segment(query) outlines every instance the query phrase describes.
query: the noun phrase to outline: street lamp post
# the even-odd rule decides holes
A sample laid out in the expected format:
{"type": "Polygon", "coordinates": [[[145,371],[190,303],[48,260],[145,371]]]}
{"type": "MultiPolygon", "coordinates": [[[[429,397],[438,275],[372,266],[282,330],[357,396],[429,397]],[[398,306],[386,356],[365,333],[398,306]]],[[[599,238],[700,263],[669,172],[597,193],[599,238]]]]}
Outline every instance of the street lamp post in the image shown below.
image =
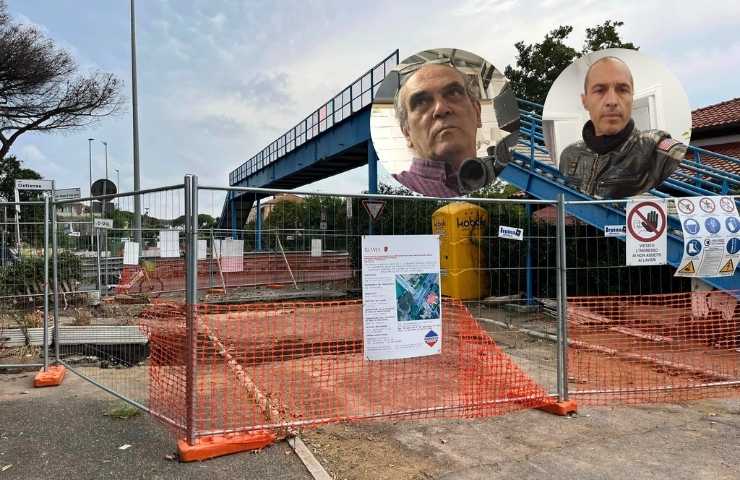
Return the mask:
{"type": "MultiPolygon", "coordinates": [[[[136,67],[136,51],[135,28],[135,1],[131,0],[130,5],[131,35],[131,62],[132,74],[133,136],[133,157],[134,191],[140,191],[139,145],[138,120],[137,74],[136,67]]],[[[134,227],[135,241],[141,245],[141,199],[139,195],[135,193],[134,198],[134,227]]]]}
{"type": "Polygon", "coordinates": [[[104,141],[101,141],[105,148],[105,177],[107,181],[108,179],[108,143],[104,141]]]}
{"type": "MultiPolygon", "coordinates": [[[[117,181],[116,182],[116,186],[117,190],[120,194],[121,191],[120,180],[120,173],[119,169],[115,169],[117,181]]],[[[116,199],[116,208],[120,210],[120,197],[116,199]]]]}
{"type": "MultiPolygon", "coordinates": [[[[96,139],[92,138],[88,138],[89,154],[89,183],[90,195],[92,198],[92,142],[96,139]]],[[[93,245],[94,240],[93,227],[94,223],[93,202],[91,198],[90,203],[90,215],[91,221],[90,228],[90,232],[91,250],[93,245]]]]}

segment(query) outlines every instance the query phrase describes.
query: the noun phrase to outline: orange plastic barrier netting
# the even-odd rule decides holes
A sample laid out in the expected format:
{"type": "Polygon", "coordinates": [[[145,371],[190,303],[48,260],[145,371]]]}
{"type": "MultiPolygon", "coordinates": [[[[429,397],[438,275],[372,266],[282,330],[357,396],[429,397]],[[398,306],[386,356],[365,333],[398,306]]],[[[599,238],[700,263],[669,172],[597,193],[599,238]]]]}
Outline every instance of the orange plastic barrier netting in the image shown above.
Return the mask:
{"type": "MultiPolygon", "coordinates": [[[[325,252],[319,257],[312,257],[308,252],[286,252],[284,258],[282,254],[266,252],[246,255],[243,261],[243,269],[239,272],[229,272],[224,264],[214,259],[198,260],[198,288],[246,286],[288,283],[296,283],[343,280],[353,278],[350,255],[342,252],[325,252]]],[[[185,262],[183,258],[170,259],[158,258],[144,261],[150,266],[125,265],[116,291],[117,294],[185,290],[185,262]]],[[[225,257],[221,262],[228,262],[225,257]]]]}
{"type": "Polygon", "coordinates": [[[568,298],[569,339],[568,362],[569,389],[571,396],[581,404],[632,403],[667,401],[671,402],[712,397],[740,395],[740,316],[737,305],[738,292],[715,291],[652,295],[587,297],[568,298]]]}
{"type": "MultiPolygon", "coordinates": [[[[344,420],[388,417],[409,418],[489,416],[554,403],[545,390],[528,377],[490,338],[460,302],[446,301],[443,305],[442,354],[402,360],[370,361],[364,360],[362,309],[361,301],[217,306],[198,306],[197,385],[194,415],[198,436],[228,431],[269,429],[281,435],[289,428],[297,428],[344,420]]],[[[155,304],[143,314],[141,325],[150,338],[150,409],[181,425],[185,425],[185,322],[182,307],[172,304],[155,304]]]]}

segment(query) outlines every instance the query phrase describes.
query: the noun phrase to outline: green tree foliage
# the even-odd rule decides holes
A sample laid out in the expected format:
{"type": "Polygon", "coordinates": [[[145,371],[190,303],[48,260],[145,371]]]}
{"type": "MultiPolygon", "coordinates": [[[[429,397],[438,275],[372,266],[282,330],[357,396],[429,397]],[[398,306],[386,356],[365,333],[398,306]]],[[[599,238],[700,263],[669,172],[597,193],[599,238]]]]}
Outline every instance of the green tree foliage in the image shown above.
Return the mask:
{"type": "MultiPolygon", "coordinates": [[[[38,179],[42,178],[40,174],[33,170],[22,166],[22,162],[14,156],[8,156],[4,158],[0,158],[0,194],[10,201],[14,199],[15,180],[20,179],[38,179]]],[[[38,194],[37,192],[30,192],[26,191],[21,194],[21,200],[35,199],[38,194]]]]}
{"type": "Polygon", "coordinates": [[[586,28],[586,38],[580,54],[584,54],[609,48],[621,48],[639,50],[639,47],[631,42],[623,42],[620,37],[617,28],[623,26],[625,22],[606,20],[603,24],[590,28],[586,28]]]}
{"type": "MultiPolygon", "coordinates": [[[[206,214],[198,214],[198,228],[202,230],[209,230],[216,226],[216,219],[210,215],[206,214]]],[[[181,215],[175,219],[171,222],[171,226],[177,228],[185,228],[185,216],[181,215]]]]}
{"type": "Polygon", "coordinates": [[[621,41],[618,28],[624,25],[624,22],[607,20],[602,24],[586,29],[586,36],[582,49],[579,51],[565,43],[574,28],[570,25],[560,26],[548,32],[542,42],[531,44],[526,44],[521,41],[514,44],[517,51],[516,68],[510,65],[505,68],[505,74],[510,81],[516,96],[537,103],[543,104],[550,88],[561,72],[577,58],[591,52],[607,48],[615,48],[640,49],[634,43],[621,41]]]}

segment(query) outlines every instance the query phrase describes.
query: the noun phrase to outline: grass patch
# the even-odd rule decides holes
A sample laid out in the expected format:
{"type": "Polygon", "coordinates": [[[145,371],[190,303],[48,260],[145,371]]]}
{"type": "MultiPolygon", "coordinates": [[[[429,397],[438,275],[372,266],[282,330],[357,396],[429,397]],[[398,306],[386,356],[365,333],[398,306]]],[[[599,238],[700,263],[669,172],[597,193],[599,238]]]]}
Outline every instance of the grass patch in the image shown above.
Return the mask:
{"type": "Polygon", "coordinates": [[[139,415],[141,411],[137,408],[125,402],[118,402],[110,407],[104,415],[114,418],[121,419],[127,419],[139,415]]]}

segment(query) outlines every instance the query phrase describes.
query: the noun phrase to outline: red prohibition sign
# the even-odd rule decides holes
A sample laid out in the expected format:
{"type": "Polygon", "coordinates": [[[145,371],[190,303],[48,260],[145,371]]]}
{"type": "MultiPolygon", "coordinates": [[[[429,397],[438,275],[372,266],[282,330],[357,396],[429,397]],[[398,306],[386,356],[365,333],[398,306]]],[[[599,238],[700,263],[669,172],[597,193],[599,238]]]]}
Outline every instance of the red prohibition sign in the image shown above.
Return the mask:
{"type": "Polygon", "coordinates": [[[699,200],[699,204],[702,210],[707,213],[711,213],[714,212],[715,208],[716,208],[714,202],[711,198],[703,197],[699,200]]]}
{"type": "Polygon", "coordinates": [[[693,204],[690,200],[682,198],[678,200],[678,207],[681,212],[688,215],[693,213],[694,211],[694,206],[693,204]]]}
{"type": "Polygon", "coordinates": [[[721,197],[720,200],[720,206],[724,211],[728,213],[732,213],[734,210],[734,203],[732,199],[728,197],[721,197]]]}
{"type": "Polygon", "coordinates": [[[650,201],[640,203],[629,212],[627,220],[627,227],[631,235],[638,240],[644,242],[652,242],[658,239],[666,229],[666,219],[664,211],[657,203],[650,201]],[[645,223],[649,224],[647,218],[638,210],[643,207],[651,207],[655,209],[659,216],[659,220],[657,228],[653,231],[651,235],[643,237],[635,231],[633,224],[633,218],[635,214],[645,223]]]}

